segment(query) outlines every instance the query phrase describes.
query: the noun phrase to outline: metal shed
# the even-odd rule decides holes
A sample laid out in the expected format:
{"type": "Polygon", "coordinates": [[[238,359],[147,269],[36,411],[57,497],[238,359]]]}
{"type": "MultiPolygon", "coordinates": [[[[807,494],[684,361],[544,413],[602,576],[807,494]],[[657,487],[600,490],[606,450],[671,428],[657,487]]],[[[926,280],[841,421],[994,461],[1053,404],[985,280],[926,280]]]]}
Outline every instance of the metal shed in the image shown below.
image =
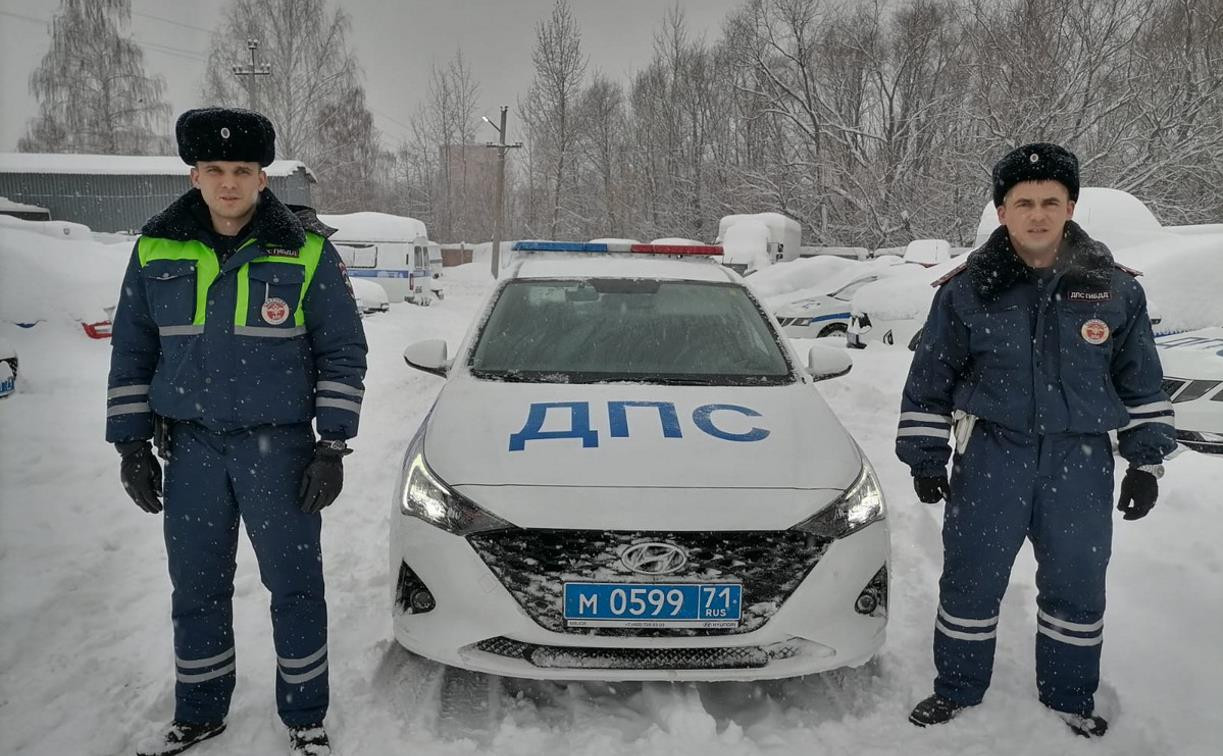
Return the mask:
{"type": "MultiPolygon", "coordinates": [[[[0,195],[14,202],[32,204],[48,209],[53,219],[81,223],[96,231],[115,232],[135,232],[149,219],[190,188],[188,179],[189,167],[176,156],[140,156],[28,153],[0,153],[0,195]]],[[[270,188],[282,202],[310,205],[310,187],[317,179],[303,162],[279,159],[266,168],[270,188]]]]}

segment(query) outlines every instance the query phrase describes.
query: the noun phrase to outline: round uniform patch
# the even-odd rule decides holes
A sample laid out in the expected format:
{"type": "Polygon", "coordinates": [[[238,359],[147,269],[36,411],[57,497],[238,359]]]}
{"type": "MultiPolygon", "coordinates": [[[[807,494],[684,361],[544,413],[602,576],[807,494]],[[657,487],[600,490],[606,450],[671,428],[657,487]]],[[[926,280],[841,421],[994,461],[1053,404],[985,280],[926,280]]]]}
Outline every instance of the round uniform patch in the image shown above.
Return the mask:
{"type": "Polygon", "coordinates": [[[261,315],[264,321],[272,325],[279,325],[285,322],[289,316],[289,308],[286,302],[282,299],[273,297],[266,300],[261,308],[261,315]]]}
{"type": "Polygon", "coordinates": [[[1096,345],[1102,344],[1109,338],[1110,330],[1108,326],[1104,321],[1097,319],[1090,319],[1083,324],[1081,328],[1081,334],[1084,340],[1091,344],[1096,345]]]}

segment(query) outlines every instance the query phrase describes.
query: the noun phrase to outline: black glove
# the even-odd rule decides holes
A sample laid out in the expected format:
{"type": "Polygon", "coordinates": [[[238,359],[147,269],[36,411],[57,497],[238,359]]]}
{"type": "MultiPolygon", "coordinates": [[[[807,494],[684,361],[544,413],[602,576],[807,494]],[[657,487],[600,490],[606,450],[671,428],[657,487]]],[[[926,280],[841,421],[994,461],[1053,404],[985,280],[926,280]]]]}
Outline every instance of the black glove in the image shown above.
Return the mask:
{"type": "Polygon", "coordinates": [[[311,514],[316,513],[333,503],[340,494],[343,484],[343,465],[342,458],[352,451],[347,449],[335,449],[323,442],[319,442],[315,447],[314,458],[306,468],[299,489],[302,511],[311,514]]]}
{"type": "Polygon", "coordinates": [[[1117,509],[1123,513],[1123,520],[1137,520],[1148,514],[1155,504],[1158,496],[1158,481],[1154,474],[1134,468],[1129,468],[1123,478],[1117,509]]]}
{"type": "Polygon", "coordinates": [[[950,487],[946,473],[927,477],[919,476],[914,478],[914,487],[918,497],[923,503],[934,504],[950,495],[950,487]]]}
{"type": "Polygon", "coordinates": [[[121,481],[127,493],[142,510],[155,514],[162,511],[162,503],[160,499],[162,492],[162,473],[161,468],[147,441],[134,441],[115,445],[121,455],[121,481]]]}

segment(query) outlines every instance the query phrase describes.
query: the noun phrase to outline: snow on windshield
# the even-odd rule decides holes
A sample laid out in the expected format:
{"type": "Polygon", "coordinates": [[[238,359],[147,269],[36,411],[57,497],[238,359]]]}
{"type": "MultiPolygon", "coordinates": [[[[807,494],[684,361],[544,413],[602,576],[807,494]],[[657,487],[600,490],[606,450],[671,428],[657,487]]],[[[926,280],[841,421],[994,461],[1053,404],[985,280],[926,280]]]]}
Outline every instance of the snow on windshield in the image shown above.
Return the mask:
{"type": "Polygon", "coordinates": [[[477,376],[545,382],[586,382],[612,380],[734,384],[791,382],[791,370],[762,314],[743,288],[732,284],[642,279],[588,279],[584,280],[516,280],[505,285],[484,326],[472,355],[471,369],[477,376]]]}

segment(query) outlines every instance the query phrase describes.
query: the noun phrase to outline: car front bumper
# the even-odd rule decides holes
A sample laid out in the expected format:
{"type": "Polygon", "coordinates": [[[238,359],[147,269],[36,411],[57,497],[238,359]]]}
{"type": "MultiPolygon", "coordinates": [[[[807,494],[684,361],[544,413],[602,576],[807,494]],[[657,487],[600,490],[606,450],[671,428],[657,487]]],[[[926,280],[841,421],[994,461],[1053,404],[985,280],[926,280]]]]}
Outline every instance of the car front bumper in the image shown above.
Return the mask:
{"type": "MultiPolygon", "coordinates": [[[[607,635],[588,630],[550,630],[534,619],[468,541],[394,510],[389,560],[392,576],[410,574],[431,593],[436,605],[421,613],[408,608],[400,595],[401,580],[392,580],[393,627],[396,640],[411,651],[444,664],[492,674],[536,679],[649,680],[744,680],[790,677],[863,663],[876,653],[886,637],[886,570],[889,551],[887,521],[876,522],[846,538],[831,542],[807,575],[755,630],[730,634],[648,637],[629,634],[607,635]],[[882,604],[871,614],[855,610],[855,603],[869,585],[877,585],[883,575],[882,604]]],[[[571,575],[570,579],[599,579],[598,575],[571,575]]],[[[745,587],[744,610],[753,602],[745,587]]],[[[549,624],[559,626],[554,615],[549,624]]]]}

